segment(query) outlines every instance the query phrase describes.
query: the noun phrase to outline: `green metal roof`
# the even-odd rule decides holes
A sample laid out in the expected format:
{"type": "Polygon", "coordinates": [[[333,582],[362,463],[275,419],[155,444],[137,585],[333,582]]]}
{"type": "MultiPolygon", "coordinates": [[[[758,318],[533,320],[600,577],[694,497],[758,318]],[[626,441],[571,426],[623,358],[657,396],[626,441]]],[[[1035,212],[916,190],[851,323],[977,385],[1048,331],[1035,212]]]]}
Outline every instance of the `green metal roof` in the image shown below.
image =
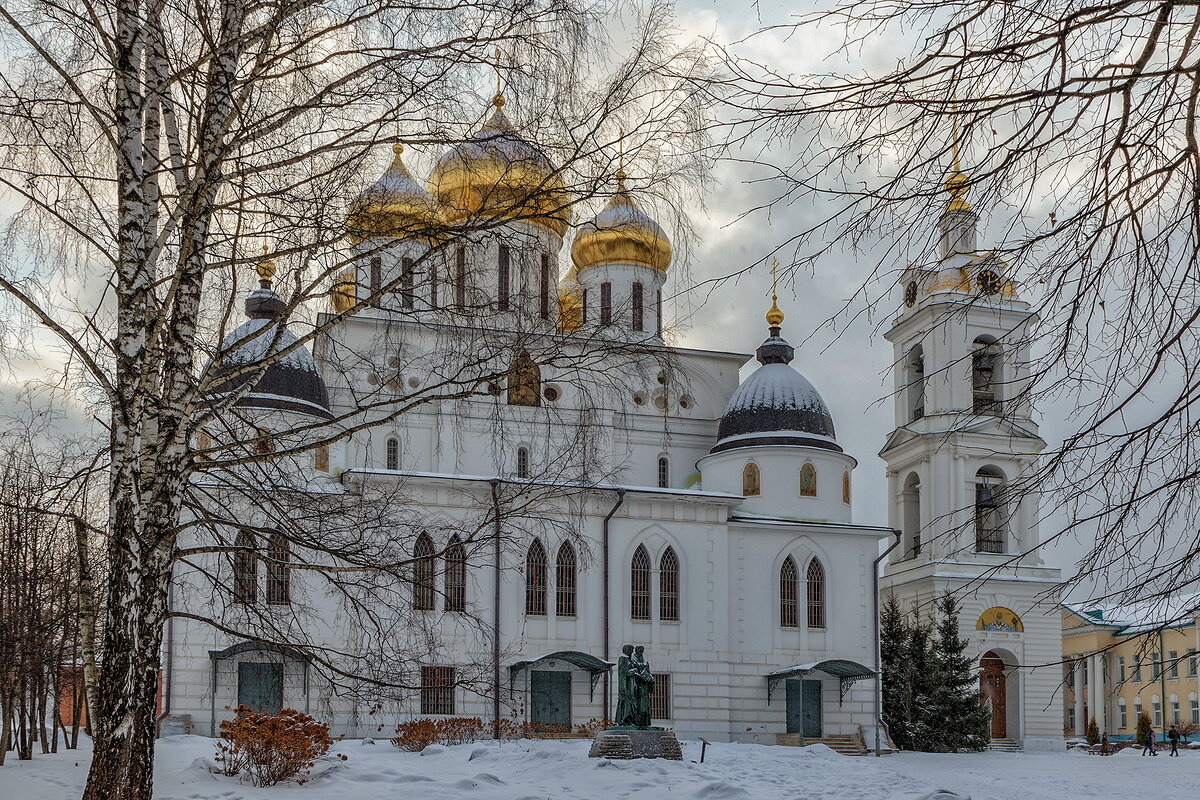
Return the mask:
{"type": "Polygon", "coordinates": [[[510,665],[510,675],[514,675],[520,671],[542,661],[557,660],[565,661],[579,668],[594,674],[610,671],[614,664],[603,660],[592,655],[577,651],[560,651],[532,659],[521,660],[510,665]]]}

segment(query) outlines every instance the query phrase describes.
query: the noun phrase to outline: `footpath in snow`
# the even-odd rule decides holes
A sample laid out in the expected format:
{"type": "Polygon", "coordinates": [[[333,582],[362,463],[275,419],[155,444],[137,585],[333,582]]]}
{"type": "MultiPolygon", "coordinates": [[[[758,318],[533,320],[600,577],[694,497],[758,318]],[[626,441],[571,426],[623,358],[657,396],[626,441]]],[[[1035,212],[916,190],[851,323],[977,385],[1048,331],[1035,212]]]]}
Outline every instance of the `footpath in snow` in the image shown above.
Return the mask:
{"type": "MultiPolygon", "coordinates": [[[[1200,768],[1200,754],[1191,751],[1178,758],[1144,758],[1131,751],[1105,758],[1074,753],[1048,754],[985,753],[952,755],[908,754],[878,758],[841,757],[822,745],[806,748],[726,744],[709,745],[704,764],[699,764],[699,743],[684,742],[684,762],[644,761],[613,762],[586,758],[589,741],[522,741],[429,748],[421,753],[400,752],[384,739],[368,745],[355,740],[339,743],[335,751],[349,755],[348,761],[324,761],[309,784],[256,788],[208,771],[214,740],[196,736],[179,736],[160,739],[156,760],[156,800],[540,800],[742,800],[1061,800],[1075,796],[1101,800],[1173,796],[1195,784],[1200,768]]],[[[82,750],[37,757],[31,762],[8,761],[0,770],[0,800],[76,800],[87,773],[88,753],[82,750]]]]}

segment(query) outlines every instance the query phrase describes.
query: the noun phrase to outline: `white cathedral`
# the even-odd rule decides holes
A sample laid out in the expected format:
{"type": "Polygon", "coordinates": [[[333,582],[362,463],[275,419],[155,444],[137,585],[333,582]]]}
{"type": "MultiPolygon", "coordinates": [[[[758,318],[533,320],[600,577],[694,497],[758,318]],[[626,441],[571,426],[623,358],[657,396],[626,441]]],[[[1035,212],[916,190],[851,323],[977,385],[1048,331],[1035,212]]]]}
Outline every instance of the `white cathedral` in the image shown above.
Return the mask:
{"type": "Polygon", "coordinates": [[[877,573],[890,543],[881,584],[911,603],[950,589],[971,589],[964,625],[1004,723],[992,733],[1030,749],[1061,744],[1061,714],[1051,688],[1058,669],[1028,670],[1026,664],[1057,661],[1058,616],[1037,611],[1038,597],[1057,573],[1015,553],[1037,541],[1033,501],[1009,501],[1002,486],[1032,468],[1041,447],[1028,407],[1007,404],[1004,395],[1024,380],[1022,329],[1031,313],[998,259],[975,251],[975,218],[956,183],[942,219],[942,269],[908,275],[904,307],[888,335],[897,351],[897,426],[881,453],[888,464],[892,527],[858,524],[850,518],[855,459],[838,445],[830,407],[797,370],[774,302],[756,355],[672,347],[663,343],[663,287],[673,254],[665,231],[637,204],[620,172],[615,195],[594,219],[574,226],[567,203],[518,208],[530,185],[557,189],[554,166],[513,128],[497,95],[494,113],[478,132],[440,158],[425,189],[406,168],[398,145],[391,166],[347,210],[358,266],[338,283],[322,323],[341,317],[309,350],[275,321],[285,308],[266,267],[245,305],[249,320],[224,339],[220,369],[233,370],[273,347],[289,353],[241,390],[235,409],[283,441],[363,408],[363,399],[455,382],[446,344],[468,336],[511,361],[508,381],[394,414],[396,402],[379,404],[375,424],[296,460],[309,491],[363,503],[403,501],[405,512],[441,521],[412,542],[413,579],[374,610],[433,642],[425,661],[406,665],[411,691],[384,704],[339,690],[299,651],[235,633],[239,605],[282,609],[314,630],[329,653],[352,650],[361,633],[329,594],[314,590],[310,572],[286,566],[301,542],[271,539],[260,546],[240,533],[233,558],[198,556],[176,575],[161,685],[163,730],[213,734],[237,705],[308,710],[348,736],[376,735],[380,723],[425,716],[501,718],[553,729],[610,717],[616,705],[611,671],[624,643],[643,644],[656,677],[651,716],[683,737],[765,743],[851,736],[874,747],[877,718],[877,573]],[[499,503],[500,490],[560,486],[558,524],[495,515],[496,545],[465,550],[453,529],[499,503]],[[448,248],[406,231],[490,214],[504,219],[448,248]],[[577,350],[594,362],[584,371],[567,356],[577,350]],[[571,230],[570,269],[559,266],[571,230]],[[229,592],[205,591],[213,574],[229,592]]]}

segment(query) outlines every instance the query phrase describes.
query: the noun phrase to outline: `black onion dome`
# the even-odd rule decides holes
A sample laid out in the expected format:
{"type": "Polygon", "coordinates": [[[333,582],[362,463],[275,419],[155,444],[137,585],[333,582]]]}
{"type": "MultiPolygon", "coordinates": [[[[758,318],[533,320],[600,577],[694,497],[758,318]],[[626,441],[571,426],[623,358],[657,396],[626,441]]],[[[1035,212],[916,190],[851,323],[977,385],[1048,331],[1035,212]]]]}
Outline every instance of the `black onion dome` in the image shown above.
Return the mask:
{"type": "Polygon", "coordinates": [[[717,445],[710,452],[715,453],[741,447],[768,445],[783,445],[815,447],[842,452],[842,448],[836,443],[833,420],[822,397],[808,380],[789,365],[794,356],[794,348],[782,338],[778,327],[771,327],[771,335],[756,351],[761,366],[739,386],[731,398],[719,424],[717,445]]]}
{"type": "Polygon", "coordinates": [[[251,318],[229,334],[222,341],[214,374],[216,382],[215,395],[219,396],[236,391],[255,376],[260,375],[252,388],[234,403],[234,407],[289,410],[330,418],[328,392],[311,353],[304,345],[295,346],[298,339],[292,332],[273,321],[286,306],[264,281],[264,286],[250,294],[245,303],[246,315],[251,318]],[[286,349],[288,353],[267,366],[261,373],[253,366],[286,349]],[[248,372],[222,381],[220,376],[248,366],[248,372]]]}

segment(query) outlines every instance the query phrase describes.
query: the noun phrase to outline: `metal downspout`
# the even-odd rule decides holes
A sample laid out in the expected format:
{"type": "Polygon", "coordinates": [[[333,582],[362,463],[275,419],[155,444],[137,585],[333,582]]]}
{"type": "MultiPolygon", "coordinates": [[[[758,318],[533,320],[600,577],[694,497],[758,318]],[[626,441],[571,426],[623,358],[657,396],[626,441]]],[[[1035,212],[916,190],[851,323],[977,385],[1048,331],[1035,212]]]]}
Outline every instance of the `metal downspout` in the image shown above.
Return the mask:
{"type": "MultiPolygon", "coordinates": [[[[603,656],[606,662],[610,657],[611,606],[610,595],[610,521],[617,511],[623,504],[625,493],[625,489],[618,489],[616,502],[603,519],[602,528],[603,624],[603,656]]],[[[611,671],[606,671],[604,678],[605,686],[603,709],[604,719],[610,719],[611,671]]]]}
{"type": "Polygon", "coordinates": [[[499,480],[493,478],[490,482],[494,516],[494,577],[493,626],[494,630],[492,667],[493,675],[493,737],[498,740],[501,736],[500,726],[501,714],[500,694],[501,690],[500,669],[501,633],[501,522],[498,490],[499,480]]]}
{"type": "Polygon", "coordinates": [[[892,528],[892,532],[896,540],[881,554],[873,561],[874,629],[875,662],[876,670],[876,692],[875,756],[880,757],[880,737],[883,724],[882,715],[882,675],[880,631],[880,583],[879,564],[901,543],[902,535],[902,530],[892,528]]]}

